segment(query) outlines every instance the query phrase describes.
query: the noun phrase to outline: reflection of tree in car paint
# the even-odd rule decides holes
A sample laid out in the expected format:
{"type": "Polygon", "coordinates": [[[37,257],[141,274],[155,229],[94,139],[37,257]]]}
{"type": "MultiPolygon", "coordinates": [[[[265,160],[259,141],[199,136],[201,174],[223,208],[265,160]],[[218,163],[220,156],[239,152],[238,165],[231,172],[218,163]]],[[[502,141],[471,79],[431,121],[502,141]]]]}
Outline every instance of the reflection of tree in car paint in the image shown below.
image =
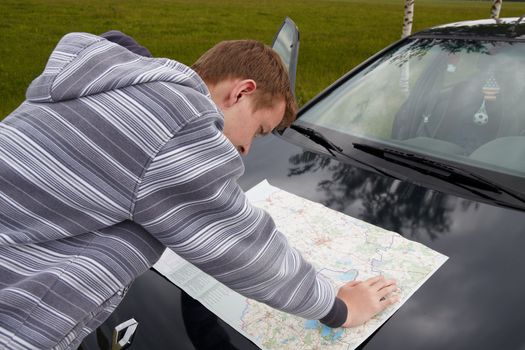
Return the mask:
{"type": "Polygon", "coordinates": [[[468,210],[470,206],[479,204],[461,198],[457,202],[450,197],[439,192],[416,186],[408,183],[396,181],[391,178],[373,173],[360,170],[352,166],[341,163],[308,151],[290,157],[290,162],[293,166],[289,170],[288,176],[295,176],[319,171],[325,169],[330,170],[331,178],[318,182],[318,189],[324,193],[326,197],[323,204],[355,217],[362,219],[373,224],[381,223],[381,227],[406,235],[414,236],[421,232],[425,232],[431,239],[435,239],[439,235],[450,231],[451,219],[449,215],[455,210],[456,205],[461,205],[461,209],[468,210]]]}

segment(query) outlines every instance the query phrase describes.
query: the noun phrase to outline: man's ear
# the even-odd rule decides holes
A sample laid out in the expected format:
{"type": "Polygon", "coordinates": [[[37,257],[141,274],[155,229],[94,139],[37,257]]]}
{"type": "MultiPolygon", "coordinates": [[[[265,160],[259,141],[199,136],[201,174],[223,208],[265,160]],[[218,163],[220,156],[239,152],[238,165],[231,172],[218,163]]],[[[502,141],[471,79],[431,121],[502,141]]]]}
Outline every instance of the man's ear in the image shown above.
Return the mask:
{"type": "Polygon", "coordinates": [[[235,84],[234,84],[230,93],[229,99],[232,104],[239,102],[243,97],[250,95],[258,88],[255,81],[251,79],[238,80],[235,84]]]}

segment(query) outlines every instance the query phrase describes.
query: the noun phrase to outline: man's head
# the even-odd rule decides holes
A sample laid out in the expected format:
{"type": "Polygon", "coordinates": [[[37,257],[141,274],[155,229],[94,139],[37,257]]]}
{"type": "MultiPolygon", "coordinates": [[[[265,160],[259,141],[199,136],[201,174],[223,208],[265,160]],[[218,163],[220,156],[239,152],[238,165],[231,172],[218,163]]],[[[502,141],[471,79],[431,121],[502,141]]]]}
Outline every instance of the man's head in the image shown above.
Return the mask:
{"type": "Polygon", "coordinates": [[[247,154],[254,136],[268,133],[276,127],[285,127],[290,125],[295,118],[297,106],[290,88],[290,83],[287,71],[281,59],[275,51],[262,43],[252,40],[223,41],[208,51],[196,61],[192,67],[201,77],[207,85],[214,101],[224,114],[225,118],[224,133],[242,154],[247,154]]]}

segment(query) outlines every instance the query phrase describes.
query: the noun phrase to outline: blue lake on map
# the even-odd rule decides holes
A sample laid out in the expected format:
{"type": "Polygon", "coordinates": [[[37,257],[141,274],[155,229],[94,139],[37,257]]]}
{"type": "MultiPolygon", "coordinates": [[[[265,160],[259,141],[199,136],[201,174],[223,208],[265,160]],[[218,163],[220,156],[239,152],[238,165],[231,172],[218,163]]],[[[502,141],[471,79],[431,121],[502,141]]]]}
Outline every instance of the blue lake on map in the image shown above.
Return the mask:
{"type": "Polygon", "coordinates": [[[358,272],[358,271],[353,269],[348,271],[342,272],[341,273],[337,275],[337,279],[344,282],[348,282],[353,281],[356,279],[358,272]]]}
{"type": "Polygon", "coordinates": [[[357,278],[359,271],[355,269],[343,270],[339,270],[321,269],[319,272],[329,278],[346,283],[347,282],[353,281],[357,278]]]}
{"type": "Polygon", "coordinates": [[[342,337],[344,333],[344,329],[341,328],[337,329],[333,329],[322,324],[317,320],[306,320],[303,328],[312,330],[316,329],[320,329],[321,334],[320,334],[325,340],[333,342],[338,340],[342,337]]]}

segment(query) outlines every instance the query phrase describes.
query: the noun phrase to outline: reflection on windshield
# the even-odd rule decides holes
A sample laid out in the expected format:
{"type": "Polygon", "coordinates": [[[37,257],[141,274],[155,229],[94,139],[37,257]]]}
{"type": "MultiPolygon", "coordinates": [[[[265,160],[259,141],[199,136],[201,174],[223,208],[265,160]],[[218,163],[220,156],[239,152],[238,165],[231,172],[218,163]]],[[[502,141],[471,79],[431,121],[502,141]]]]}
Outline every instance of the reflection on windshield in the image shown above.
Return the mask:
{"type": "Polygon", "coordinates": [[[390,51],[348,80],[300,116],[303,121],[340,132],[374,139],[425,153],[523,177],[525,176],[525,72],[525,44],[517,42],[431,39],[417,39],[390,51]]]}

